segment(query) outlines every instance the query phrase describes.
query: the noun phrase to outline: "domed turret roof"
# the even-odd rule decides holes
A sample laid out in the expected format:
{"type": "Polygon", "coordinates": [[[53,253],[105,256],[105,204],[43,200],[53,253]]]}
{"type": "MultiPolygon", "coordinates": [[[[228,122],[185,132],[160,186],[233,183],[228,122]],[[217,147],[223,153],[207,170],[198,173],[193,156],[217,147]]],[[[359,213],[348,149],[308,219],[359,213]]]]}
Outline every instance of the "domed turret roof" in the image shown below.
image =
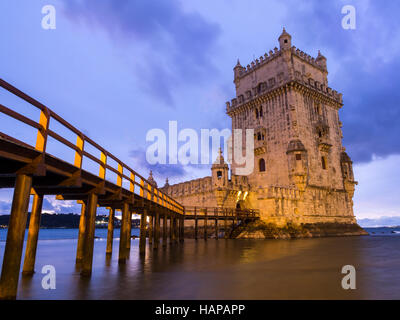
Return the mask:
{"type": "Polygon", "coordinates": [[[150,185],[154,186],[152,187],[157,187],[157,184],[153,177],[152,170],[150,170],[150,173],[148,179],[147,179],[150,185]]]}
{"type": "Polygon", "coordinates": [[[320,50],[318,50],[318,55],[316,59],[317,60],[322,60],[322,59],[326,60],[326,57],[321,54],[320,50]]]}
{"type": "Polygon", "coordinates": [[[217,168],[228,168],[228,166],[224,159],[221,148],[219,148],[218,155],[215,161],[212,166],[212,169],[217,168]]]}
{"type": "Polygon", "coordinates": [[[285,28],[283,26],[283,30],[280,36],[279,36],[278,40],[285,36],[289,37],[291,40],[291,35],[290,34],[286,32],[285,28]]]}

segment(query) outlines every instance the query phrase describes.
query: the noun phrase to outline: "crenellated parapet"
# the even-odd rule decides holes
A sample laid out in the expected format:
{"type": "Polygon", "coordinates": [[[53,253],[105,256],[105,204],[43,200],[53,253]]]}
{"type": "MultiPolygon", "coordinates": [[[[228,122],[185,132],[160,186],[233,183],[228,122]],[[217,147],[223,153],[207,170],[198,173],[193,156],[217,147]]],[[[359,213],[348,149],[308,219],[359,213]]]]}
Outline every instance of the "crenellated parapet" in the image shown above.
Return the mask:
{"type": "Polygon", "coordinates": [[[245,67],[241,66],[239,62],[238,61],[238,65],[235,67],[239,67],[237,72],[235,76],[235,78],[242,78],[256,70],[276,58],[280,56],[281,52],[278,48],[274,47],[274,51],[270,50],[269,53],[265,53],[264,55],[259,57],[259,58],[252,61],[245,67]]]}
{"type": "Polygon", "coordinates": [[[323,85],[311,78],[305,79],[299,75],[295,80],[291,80],[278,86],[276,86],[274,81],[269,85],[265,82],[260,86],[255,87],[253,91],[248,91],[247,95],[241,95],[237,98],[232,99],[231,102],[226,102],[226,113],[231,116],[235,113],[265,102],[270,99],[285,92],[285,90],[293,89],[307,95],[315,97],[317,99],[327,103],[335,105],[339,109],[343,104],[342,94],[337,92],[337,91],[323,85]]]}

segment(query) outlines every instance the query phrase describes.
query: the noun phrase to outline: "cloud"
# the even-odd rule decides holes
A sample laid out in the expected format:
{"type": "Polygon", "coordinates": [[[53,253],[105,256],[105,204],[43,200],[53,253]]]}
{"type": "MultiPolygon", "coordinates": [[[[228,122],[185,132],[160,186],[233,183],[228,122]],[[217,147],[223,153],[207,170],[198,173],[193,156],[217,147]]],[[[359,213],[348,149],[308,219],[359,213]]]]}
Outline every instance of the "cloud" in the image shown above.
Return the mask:
{"type": "Polygon", "coordinates": [[[64,14],[73,21],[82,23],[95,29],[99,27],[106,31],[116,44],[126,48],[131,56],[132,73],[145,90],[169,105],[173,105],[173,93],[179,85],[189,83],[198,85],[209,77],[210,72],[217,72],[212,63],[212,54],[216,48],[216,40],[220,32],[219,25],[208,22],[198,13],[184,11],[179,1],[175,0],[168,1],[158,0],[151,1],[105,0],[101,1],[89,0],[67,0],[65,3],[64,14]]]}
{"type": "Polygon", "coordinates": [[[400,217],[388,217],[384,216],[378,218],[372,219],[366,218],[357,220],[358,224],[363,227],[383,227],[388,226],[386,227],[393,226],[400,226],[400,217]]]}
{"type": "Polygon", "coordinates": [[[397,18],[397,13],[400,7],[399,3],[392,3],[387,6],[375,1],[327,2],[322,5],[320,1],[302,3],[297,6],[297,1],[288,2],[296,5],[296,10],[287,10],[288,31],[294,33],[293,43],[301,49],[304,44],[313,50],[310,54],[315,55],[316,48],[321,49],[323,54],[328,57],[328,65],[330,85],[335,89],[344,93],[344,108],[340,111],[341,119],[344,124],[344,143],[355,162],[366,162],[371,161],[373,153],[379,156],[386,156],[400,153],[400,128],[398,124],[400,120],[400,91],[395,88],[400,81],[398,55],[400,51],[400,22],[397,18]],[[344,4],[352,4],[356,8],[357,18],[356,30],[344,30],[341,26],[341,9],[344,4]]]}
{"type": "Polygon", "coordinates": [[[141,168],[146,171],[147,171],[144,177],[147,178],[150,170],[152,170],[155,179],[166,178],[182,178],[186,175],[186,171],[184,167],[180,164],[157,164],[153,165],[147,162],[146,157],[146,151],[141,148],[131,150],[130,154],[134,161],[136,166],[141,168]]]}
{"type": "Polygon", "coordinates": [[[157,180],[159,187],[162,187],[166,178],[168,178],[170,184],[177,183],[184,181],[201,177],[211,174],[210,165],[194,164],[183,165],[178,162],[177,164],[151,164],[147,162],[146,157],[146,151],[142,148],[136,148],[138,149],[131,150],[130,154],[135,164],[135,168],[141,168],[141,170],[145,171],[144,178],[148,177],[150,170],[153,172],[153,176],[155,180],[157,180]]]}
{"type": "Polygon", "coordinates": [[[11,201],[0,200],[0,215],[9,214],[10,214],[11,206],[11,201]]]}
{"type": "Polygon", "coordinates": [[[357,218],[376,218],[382,216],[396,216],[400,217],[400,202],[398,186],[398,182],[400,174],[400,168],[398,164],[400,163],[400,155],[392,155],[385,158],[374,158],[374,160],[368,163],[361,163],[354,166],[355,177],[359,184],[356,188],[354,199],[354,210],[357,218]]]}
{"type": "MultiPolygon", "coordinates": [[[[78,205],[76,201],[64,201],[56,200],[54,196],[45,196],[43,201],[42,212],[45,213],[80,213],[81,209],[81,205],[78,205]]],[[[11,211],[11,207],[13,194],[13,191],[10,189],[7,194],[3,192],[2,197],[6,197],[10,199],[10,200],[0,200],[0,215],[9,215],[11,211]]],[[[30,207],[29,205],[28,211],[31,211],[32,201],[33,197],[31,195],[30,207]]]]}

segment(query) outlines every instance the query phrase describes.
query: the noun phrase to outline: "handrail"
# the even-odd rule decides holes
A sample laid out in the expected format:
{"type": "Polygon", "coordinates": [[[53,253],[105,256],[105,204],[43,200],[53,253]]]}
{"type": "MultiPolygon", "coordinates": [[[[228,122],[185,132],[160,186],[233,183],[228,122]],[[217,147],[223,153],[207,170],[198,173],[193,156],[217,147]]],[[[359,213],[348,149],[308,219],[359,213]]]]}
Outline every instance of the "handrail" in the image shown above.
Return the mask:
{"type": "Polygon", "coordinates": [[[185,206],[185,211],[186,215],[206,216],[205,215],[209,216],[211,215],[225,217],[251,217],[258,218],[260,215],[260,211],[257,209],[247,209],[227,208],[213,207],[191,206],[185,206]]]}
{"type": "MultiPolygon", "coordinates": [[[[8,116],[24,123],[38,130],[35,149],[40,152],[46,153],[47,137],[50,136],[59,142],[74,150],[75,152],[75,166],[81,169],[83,156],[97,163],[100,168],[99,173],[99,177],[106,181],[107,172],[114,172],[117,176],[117,185],[133,193],[137,185],[140,191],[140,196],[166,207],[180,214],[184,213],[184,207],[178,202],[150,184],[148,180],[120,160],[115,156],[88,137],[53,111],[38,101],[21,91],[4,80],[0,78],[0,86],[9,92],[29,103],[31,105],[39,109],[41,113],[39,122],[32,120],[9,108],[0,104],[0,112],[8,116]],[[77,143],[75,145],[57,133],[49,129],[49,124],[52,118],[74,133],[77,137],[77,143]],[[100,159],[85,150],[85,143],[88,143],[102,153],[100,159]],[[114,160],[118,166],[118,170],[107,164],[107,158],[114,160]],[[130,185],[129,190],[122,186],[125,179],[130,185]],[[129,177],[123,173],[129,171],[129,177]],[[137,179],[141,182],[136,181],[137,179]]],[[[22,144],[29,145],[24,142],[12,137],[13,140],[22,144]]]]}

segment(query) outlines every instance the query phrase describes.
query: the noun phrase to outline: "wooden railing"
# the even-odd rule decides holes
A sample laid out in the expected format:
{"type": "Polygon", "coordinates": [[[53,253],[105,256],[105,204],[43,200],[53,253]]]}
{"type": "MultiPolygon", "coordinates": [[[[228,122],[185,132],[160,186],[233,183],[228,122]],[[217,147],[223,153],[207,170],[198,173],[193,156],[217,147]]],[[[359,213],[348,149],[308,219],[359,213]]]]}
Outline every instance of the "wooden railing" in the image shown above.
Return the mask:
{"type": "Polygon", "coordinates": [[[8,116],[37,129],[37,135],[35,147],[0,132],[0,136],[11,141],[36,150],[44,154],[46,154],[47,138],[51,137],[75,151],[74,166],[81,170],[84,157],[88,158],[99,165],[99,172],[98,176],[103,180],[107,180],[107,173],[111,172],[117,175],[116,185],[122,188],[125,181],[129,183],[129,191],[135,194],[135,188],[139,188],[139,195],[144,198],[154,202],[179,214],[183,214],[184,210],[183,206],[160,190],[154,187],[143,177],[115,156],[88,137],[53,111],[44,105],[13,86],[0,78],[0,86],[9,92],[24,100],[33,106],[40,110],[40,116],[39,123],[1,104],[0,105],[0,112],[8,116]],[[76,144],[72,143],[58,133],[48,129],[52,118],[76,135],[76,144]],[[92,146],[100,152],[100,159],[85,149],[88,144],[92,146]],[[108,164],[109,158],[116,162],[117,169],[108,164]]]}
{"type": "Polygon", "coordinates": [[[217,217],[222,219],[227,218],[240,218],[238,219],[246,218],[258,219],[260,216],[259,210],[255,209],[242,209],[230,208],[208,207],[185,206],[185,216],[196,216],[201,217],[205,216],[212,217],[217,217]]]}

